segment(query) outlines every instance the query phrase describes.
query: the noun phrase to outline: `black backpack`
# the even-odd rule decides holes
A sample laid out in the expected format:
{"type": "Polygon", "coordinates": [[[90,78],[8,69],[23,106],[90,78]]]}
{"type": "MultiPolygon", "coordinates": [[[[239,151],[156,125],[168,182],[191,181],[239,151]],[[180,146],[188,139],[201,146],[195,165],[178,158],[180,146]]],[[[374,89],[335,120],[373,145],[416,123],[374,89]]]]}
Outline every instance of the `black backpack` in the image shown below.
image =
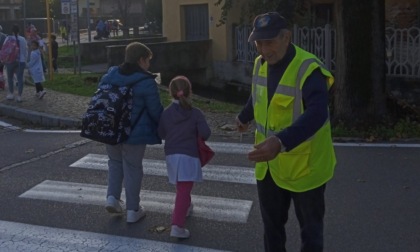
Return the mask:
{"type": "MultiPolygon", "coordinates": [[[[111,145],[115,145],[123,142],[127,140],[131,131],[131,112],[133,104],[132,87],[135,83],[127,86],[117,86],[105,83],[98,88],[91,100],[86,111],[82,117],[82,128],[80,136],[96,141],[111,145]]],[[[135,125],[142,114],[143,110],[136,120],[134,124],[135,125]]],[[[146,77],[141,80],[145,79],[150,77],[146,77]]]]}

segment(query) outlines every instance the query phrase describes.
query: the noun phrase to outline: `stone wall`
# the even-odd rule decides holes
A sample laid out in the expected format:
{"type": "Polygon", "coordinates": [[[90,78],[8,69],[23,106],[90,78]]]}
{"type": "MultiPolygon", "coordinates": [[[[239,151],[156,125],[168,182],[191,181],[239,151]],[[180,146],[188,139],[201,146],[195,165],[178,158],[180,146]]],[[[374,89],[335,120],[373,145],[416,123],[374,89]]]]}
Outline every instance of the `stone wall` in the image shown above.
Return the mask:
{"type": "Polygon", "coordinates": [[[214,78],[225,82],[229,85],[241,86],[245,89],[249,89],[250,91],[252,79],[253,63],[234,61],[214,61],[213,64],[215,76],[214,78]]]}
{"type": "MultiPolygon", "coordinates": [[[[212,61],[212,44],[211,40],[201,40],[197,41],[170,42],[154,43],[144,43],[153,51],[153,57],[151,64],[150,71],[160,73],[161,79],[163,85],[168,85],[170,80],[177,75],[185,75],[194,83],[196,83],[203,87],[210,86],[214,75],[213,72],[212,61]]],[[[124,45],[111,45],[106,47],[107,60],[108,66],[119,65],[124,59],[124,45]]]]}
{"type": "Polygon", "coordinates": [[[413,26],[419,26],[420,24],[419,18],[420,8],[418,0],[385,0],[386,26],[397,28],[409,28],[413,26]]]}
{"type": "Polygon", "coordinates": [[[166,41],[166,37],[143,37],[139,38],[131,39],[115,40],[113,39],[96,41],[89,43],[84,43],[80,44],[81,49],[80,49],[82,61],[83,60],[90,63],[88,64],[95,64],[107,62],[107,51],[106,47],[112,45],[120,45],[125,46],[132,42],[140,42],[145,44],[148,43],[153,43],[166,41]]]}

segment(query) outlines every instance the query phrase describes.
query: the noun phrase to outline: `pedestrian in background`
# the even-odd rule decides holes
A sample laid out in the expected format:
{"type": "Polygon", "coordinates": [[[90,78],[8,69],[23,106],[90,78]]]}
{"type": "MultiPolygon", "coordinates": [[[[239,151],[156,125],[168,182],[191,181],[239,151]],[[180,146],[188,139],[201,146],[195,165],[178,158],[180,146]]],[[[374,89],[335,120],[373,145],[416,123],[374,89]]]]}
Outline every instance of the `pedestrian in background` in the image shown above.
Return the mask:
{"type": "Polygon", "coordinates": [[[323,251],[323,221],[325,210],[324,194],[327,182],[333,177],[336,161],[331,134],[331,129],[328,112],[328,91],[334,80],[332,75],[316,56],[291,43],[291,32],[288,28],[287,21],[275,11],[259,15],[255,18],[249,42],[254,42],[260,55],[255,59],[251,95],[246,105],[236,119],[237,127],[240,132],[246,131],[250,122],[255,119],[256,126],[254,150],[248,153],[248,159],[256,163],[255,171],[261,212],[264,225],[264,243],[266,252],[278,252],[285,251],[286,238],[285,225],[288,219],[289,208],[292,200],[301,231],[301,252],[314,252],[323,251]]]}
{"type": "Polygon", "coordinates": [[[113,20],[112,23],[112,27],[113,35],[114,37],[118,36],[119,31],[120,27],[119,22],[117,20],[113,20]]]}
{"type": "MultiPolygon", "coordinates": [[[[5,84],[4,73],[4,65],[1,61],[0,63],[0,90],[4,90],[5,88],[5,84]]],[[[0,51],[1,49],[3,44],[7,36],[7,35],[2,32],[3,30],[2,26],[0,24],[0,51]]]]}
{"type": "Polygon", "coordinates": [[[26,40],[27,38],[27,43],[29,43],[31,39],[33,29],[34,30],[36,30],[35,24],[34,26],[31,22],[28,22],[27,26],[25,28],[25,35],[24,33],[26,40]]]}
{"type": "Polygon", "coordinates": [[[42,84],[45,80],[42,64],[42,61],[41,52],[39,49],[39,43],[37,40],[33,40],[30,45],[31,49],[30,58],[29,62],[27,63],[27,67],[29,71],[31,77],[34,83],[35,83],[36,95],[39,99],[42,99],[46,93],[44,89],[42,84]]]}
{"type": "Polygon", "coordinates": [[[39,49],[38,49],[41,53],[41,61],[44,73],[47,73],[47,67],[46,63],[45,58],[47,55],[47,50],[48,52],[47,46],[45,42],[42,37],[42,34],[40,35],[39,36],[37,30],[35,30],[36,37],[39,44],[39,49]]]}
{"type": "Polygon", "coordinates": [[[67,41],[68,37],[67,36],[67,30],[66,25],[64,22],[59,28],[62,42],[65,43],[63,42],[67,41]]]}
{"type": "Polygon", "coordinates": [[[190,234],[189,230],[185,228],[185,223],[186,217],[192,211],[193,207],[191,200],[191,191],[195,182],[202,182],[202,173],[201,164],[198,155],[197,137],[202,137],[205,141],[210,137],[211,131],[201,110],[192,106],[191,101],[192,89],[190,81],[184,76],[178,76],[171,80],[169,87],[170,96],[172,97],[172,102],[164,111],[160,119],[158,131],[161,138],[165,140],[164,152],[165,150],[167,169],[169,182],[176,185],[176,195],[175,204],[172,215],[172,223],[170,236],[178,238],[188,238],[190,234]]]}
{"type": "Polygon", "coordinates": [[[93,37],[95,38],[93,39],[99,39],[106,38],[106,26],[103,20],[101,19],[100,18],[97,22],[96,27],[96,31],[97,35],[93,37]]]}
{"type": "MultiPolygon", "coordinates": [[[[47,70],[46,62],[45,64],[45,59],[44,55],[45,55],[47,51],[46,44],[43,39],[42,37],[42,33],[40,36],[35,26],[32,25],[30,29],[30,32],[29,39],[27,43],[30,45],[32,41],[38,41],[39,47],[38,49],[41,53],[41,60],[44,74],[47,70]]],[[[29,57],[30,57],[31,50],[32,50],[30,46],[28,49],[29,57]]]]}
{"type": "MultiPolygon", "coordinates": [[[[9,101],[15,99],[14,90],[13,80],[16,75],[18,92],[17,91],[16,102],[22,102],[23,85],[23,81],[24,69],[25,69],[28,52],[26,39],[19,34],[19,27],[16,23],[12,27],[12,34],[8,37],[13,36],[17,39],[19,48],[19,53],[18,60],[14,62],[5,64],[7,73],[8,87],[8,93],[6,97],[9,101]]],[[[7,37],[5,41],[6,44],[7,37]]]]}
{"type": "Polygon", "coordinates": [[[108,71],[101,79],[99,85],[109,85],[124,86],[133,84],[133,105],[131,116],[131,132],[127,141],[123,143],[115,145],[106,145],[106,150],[109,158],[108,165],[108,182],[106,210],[111,213],[122,213],[121,199],[122,185],[124,183],[126,199],[126,208],[127,212],[126,221],[131,224],[138,221],[145,216],[145,211],[144,207],[140,205],[140,192],[143,176],[143,166],[142,162],[147,144],[161,144],[161,140],[158,135],[157,131],[159,119],[163,110],[157,85],[155,79],[157,76],[152,74],[148,71],[153,54],[149,48],[143,44],[138,42],[133,42],[126,46],[125,51],[125,62],[119,66],[111,67],[108,71]]]}

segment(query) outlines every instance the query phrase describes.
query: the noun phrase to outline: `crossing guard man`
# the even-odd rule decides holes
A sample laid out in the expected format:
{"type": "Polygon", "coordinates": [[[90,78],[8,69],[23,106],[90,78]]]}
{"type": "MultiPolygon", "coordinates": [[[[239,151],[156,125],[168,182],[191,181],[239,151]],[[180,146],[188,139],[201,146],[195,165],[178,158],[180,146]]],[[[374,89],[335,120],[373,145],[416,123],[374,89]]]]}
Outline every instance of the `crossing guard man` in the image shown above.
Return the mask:
{"type": "Polygon", "coordinates": [[[285,251],[286,235],[285,226],[291,201],[293,200],[295,211],[301,229],[301,252],[315,252],[323,250],[323,220],[325,212],[324,194],[327,182],[333,177],[336,160],[332,142],[328,105],[328,91],[333,84],[334,78],[317,57],[291,43],[291,32],[288,28],[287,21],[275,11],[256,16],[253,25],[253,29],[248,41],[255,43],[259,55],[255,60],[253,72],[251,95],[247,103],[235,120],[240,133],[246,131],[250,122],[254,120],[256,125],[254,150],[248,153],[248,159],[255,162],[255,172],[261,211],[264,227],[264,244],[266,252],[278,252],[285,251]]]}

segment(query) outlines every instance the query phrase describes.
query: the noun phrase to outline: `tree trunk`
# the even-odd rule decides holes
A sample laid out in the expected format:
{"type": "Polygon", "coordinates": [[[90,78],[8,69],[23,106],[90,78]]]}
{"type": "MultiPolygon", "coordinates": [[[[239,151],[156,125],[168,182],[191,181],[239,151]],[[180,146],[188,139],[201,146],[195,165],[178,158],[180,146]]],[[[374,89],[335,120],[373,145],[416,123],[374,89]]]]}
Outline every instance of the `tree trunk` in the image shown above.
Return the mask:
{"type": "Polygon", "coordinates": [[[385,40],[385,5],[383,0],[374,0],[373,3],[372,21],[373,21],[372,31],[373,37],[373,53],[371,62],[372,66],[372,71],[371,73],[372,77],[373,100],[371,106],[371,113],[376,116],[376,120],[380,120],[387,116],[387,108],[386,99],[387,99],[385,86],[386,80],[386,65],[385,61],[386,57],[385,40]]]}
{"type": "Polygon", "coordinates": [[[334,121],[340,121],[350,126],[359,122],[376,121],[383,118],[386,113],[386,104],[384,88],[385,73],[384,26],[384,2],[379,0],[367,0],[363,1],[345,0],[339,0],[336,2],[337,14],[337,52],[336,83],[334,99],[334,121]]]}
{"type": "Polygon", "coordinates": [[[129,12],[131,5],[131,0],[117,0],[118,11],[119,11],[123,25],[122,30],[123,34],[123,38],[129,38],[129,29],[131,24],[129,22],[129,12]]]}

